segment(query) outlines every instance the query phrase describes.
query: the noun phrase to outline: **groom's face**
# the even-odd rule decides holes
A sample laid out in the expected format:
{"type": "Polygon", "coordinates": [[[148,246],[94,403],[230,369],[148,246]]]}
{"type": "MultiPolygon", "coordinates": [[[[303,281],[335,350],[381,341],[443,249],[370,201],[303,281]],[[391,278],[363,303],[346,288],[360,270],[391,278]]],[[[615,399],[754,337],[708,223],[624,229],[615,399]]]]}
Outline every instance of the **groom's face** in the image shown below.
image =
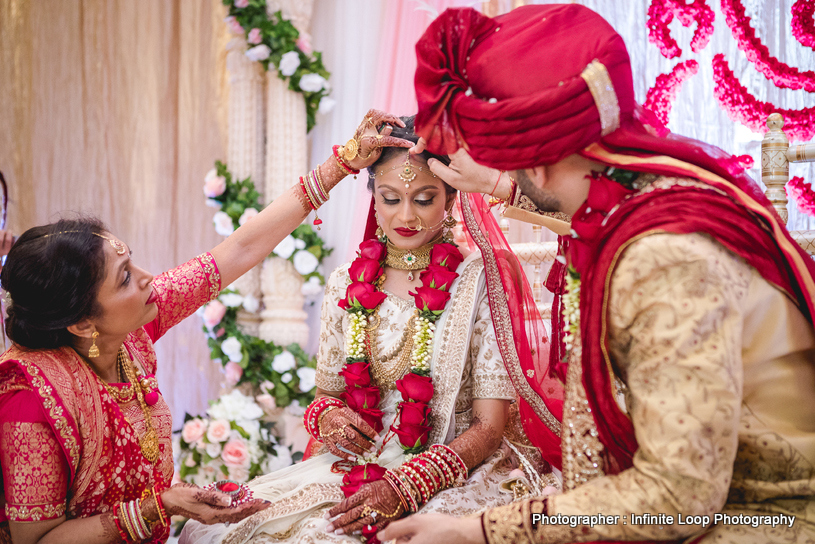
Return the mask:
{"type": "Polygon", "coordinates": [[[556,195],[550,191],[543,188],[544,183],[545,169],[539,169],[537,174],[532,170],[516,170],[514,173],[515,180],[522,193],[532,200],[539,210],[545,212],[557,212],[562,211],[560,201],[556,195]]]}

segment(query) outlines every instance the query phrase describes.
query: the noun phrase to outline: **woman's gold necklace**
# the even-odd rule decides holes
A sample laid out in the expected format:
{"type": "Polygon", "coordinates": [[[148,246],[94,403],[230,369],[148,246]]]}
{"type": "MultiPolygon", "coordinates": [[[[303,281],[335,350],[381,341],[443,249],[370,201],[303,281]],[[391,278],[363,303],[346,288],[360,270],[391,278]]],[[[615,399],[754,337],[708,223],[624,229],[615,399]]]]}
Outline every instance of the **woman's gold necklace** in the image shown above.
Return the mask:
{"type": "Polygon", "coordinates": [[[401,270],[408,270],[408,280],[413,282],[414,278],[413,271],[427,268],[430,263],[430,254],[433,247],[442,237],[442,233],[440,231],[435,238],[417,249],[407,250],[396,247],[392,242],[387,241],[387,252],[385,264],[391,268],[401,270]]]}
{"type": "Polygon", "coordinates": [[[373,376],[380,388],[392,391],[395,387],[395,381],[403,377],[410,366],[415,332],[414,321],[418,313],[416,309],[409,319],[402,336],[391,351],[383,356],[380,355],[379,336],[378,332],[381,322],[381,318],[379,314],[380,306],[372,315],[369,324],[365,329],[368,340],[369,359],[371,363],[373,376]],[[388,363],[395,360],[394,364],[388,366],[388,363]]]}

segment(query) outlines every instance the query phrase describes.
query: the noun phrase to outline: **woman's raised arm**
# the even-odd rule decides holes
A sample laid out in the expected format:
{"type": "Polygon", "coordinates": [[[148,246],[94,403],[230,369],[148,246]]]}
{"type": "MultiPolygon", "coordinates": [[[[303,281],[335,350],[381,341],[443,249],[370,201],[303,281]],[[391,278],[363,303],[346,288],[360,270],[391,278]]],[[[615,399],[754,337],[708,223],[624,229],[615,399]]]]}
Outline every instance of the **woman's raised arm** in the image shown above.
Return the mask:
{"type": "MultiPolygon", "coordinates": [[[[239,228],[224,241],[210,252],[219,266],[222,286],[228,285],[266,258],[278,244],[298,226],[312,209],[300,185],[296,184],[276,199],[255,217],[239,228]]],[[[381,152],[381,147],[413,147],[413,142],[389,136],[391,124],[404,125],[398,117],[376,110],[370,110],[357,130],[354,139],[360,151],[346,154],[346,166],[353,170],[360,170],[374,163],[381,152]]],[[[317,168],[325,191],[330,191],[348,172],[333,154],[317,168]]]]}

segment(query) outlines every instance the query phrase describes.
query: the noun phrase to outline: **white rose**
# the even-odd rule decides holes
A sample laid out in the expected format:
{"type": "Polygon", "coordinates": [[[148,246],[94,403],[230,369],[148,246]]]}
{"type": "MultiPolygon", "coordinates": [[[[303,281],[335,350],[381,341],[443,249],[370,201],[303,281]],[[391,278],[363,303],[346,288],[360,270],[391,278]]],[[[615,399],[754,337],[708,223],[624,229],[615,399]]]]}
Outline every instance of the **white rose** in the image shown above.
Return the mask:
{"type": "Polygon", "coordinates": [[[219,296],[218,299],[222,303],[227,307],[234,308],[232,307],[237,307],[244,303],[244,297],[237,293],[226,293],[219,296]]]}
{"type": "Polygon", "coordinates": [[[302,275],[306,275],[314,272],[319,264],[319,261],[313,253],[305,250],[300,250],[294,255],[293,262],[295,268],[298,273],[302,275]]]}
{"type": "Polygon", "coordinates": [[[257,209],[250,207],[245,210],[239,219],[239,225],[244,225],[248,221],[254,217],[259,213],[257,209]]]}
{"type": "Polygon", "coordinates": [[[284,259],[288,259],[292,254],[295,250],[295,246],[296,242],[294,236],[289,235],[285,238],[274,248],[273,253],[284,259]]]}
{"type": "Polygon", "coordinates": [[[315,379],[316,373],[315,369],[308,367],[303,367],[296,370],[297,374],[300,381],[299,386],[301,392],[309,392],[315,387],[316,383],[315,379]]]}
{"type": "Polygon", "coordinates": [[[272,367],[275,372],[282,373],[290,371],[296,367],[296,362],[295,358],[291,352],[285,350],[273,358],[272,367]]]}
{"type": "Polygon", "coordinates": [[[327,80],[318,74],[314,73],[309,73],[302,76],[300,80],[300,87],[303,92],[318,92],[327,87],[327,80]]]}
{"type": "Polygon", "coordinates": [[[311,277],[308,281],[303,283],[301,290],[302,295],[306,297],[311,297],[319,295],[323,290],[323,288],[320,284],[319,278],[315,277],[311,277]]]}
{"type": "Polygon", "coordinates": [[[266,380],[260,384],[260,390],[266,393],[270,393],[273,392],[274,388],[274,383],[268,380],[266,380]]]}
{"type": "Polygon", "coordinates": [[[295,400],[296,401],[292,401],[286,409],[287,412],[295,416],[299,417],[305,415],[305,408],[301,406],[299,402],[295,400]]]}
{"type": "Polygon", "coordinates": [[[219,210],[222,208],[222,203],[219,201],[214,199],[208,198],[205,203],[209,207],[219,210]]]}
{"type": "Polygon", "coordinates": [[[267,59],[270,56],[271,50],[267,45],[263,44],[251,48],[247,50],[245,54],[247,58],[253,61],[259,61],[267,59]]]}
{"type": "Polygon", "coordinates": [[[299,54],[295,51],[291,51],[282,55],[278,69],[279,68],[281,74],[287,77],[293,75],[301,63],[299,54]]]}
{"type": "Polygon", "coordinates": [[[229,421],[222,419],[217,419],[210,422],[209,428],[207,429],[206,438],[211,443],[219,443],[229,439],[231,428],[229,421]]]}
{"type": "Polygon", "coordinates": [[[276,471],[291,465],[292,461],[291,453],[287,447],[278,445],[274,447],[277,455],[269,455],[263,466],[263,470],[267,473],[276,471]]]}
{"type": "Polygon", "coordinates": [[[211,458],[216,458],[220,455],[222,448],[220,443],[210,443],[206,445],[206,452],[211,458]]]}
{"type": "Polygon", "coordinates": [[[231,362],[239,362],[243,359],[242,346],[240,342],[237,338],[231,336],[221,343],[221,349],[231,362]]]}
{"type": "Polygon", "coordinates": [[[327,96],[322,97],[318,106],[318,112],[321,114],[326,114],[333,110],[333,109],[337,101],[327,96]]]}
{"type": "Polygon", "coordinates": [[[302,249],[304,249],[306,246],[305,242],[301,239],[297,238],[299,239],[295,239],[295,248],[299,250],[302,249]]]}
{"type": "Polygon", "coordinates": [[[228,394],[221,397],[208,409],[209,416],[214,419],[225,419],[234,421],[256,419],[263,416],[263,411],[252,398],[242,394],[239,390],[235,389],[228,394]]]}
{"type": "Polygon", "coordinates": [[[234,226],[232,220],[229,215],[222,211],[217,211],[213,217],[213,222],[217,233],[223,236],[228,236],[234,232],[234,226]]]}
{"type": "Polygon", "coordinates": [[[235,481],[239,483],[243,483],[247,481],[249,477],[249,473],[247,469],[242,467],[228,467],[229,479],[235,481]]]}
{"type": "Polygon", "coordinates": [[[260,303],[258,299],[254,296],[250,294],[244,297],[243,304],[244,309],[248,312],[253,313],[257,312],[260,303]]]}
{"type": "Polygon", "coordinates": [[[287,372],[281,376],[281,380],[284,384],[288,384],[292,381],[293,377],[291,373],[287,372]]]}

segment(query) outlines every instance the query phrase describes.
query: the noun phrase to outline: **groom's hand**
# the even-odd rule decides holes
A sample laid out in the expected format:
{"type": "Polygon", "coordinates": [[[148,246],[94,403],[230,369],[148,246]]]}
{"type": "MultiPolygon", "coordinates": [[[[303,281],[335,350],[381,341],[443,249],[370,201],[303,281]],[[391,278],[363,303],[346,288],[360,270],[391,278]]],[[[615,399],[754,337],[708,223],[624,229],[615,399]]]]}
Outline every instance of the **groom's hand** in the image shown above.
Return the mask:
{"type": "Polygon", "coordinates": [[[437,514],[427,514],[423,515],[414,515],[391,524],[377,534],[378,539],[382,542],[393,540],[400,544],[486,544],[481,527],[480,517],[472,518],[458,518],[437,514]]]}

